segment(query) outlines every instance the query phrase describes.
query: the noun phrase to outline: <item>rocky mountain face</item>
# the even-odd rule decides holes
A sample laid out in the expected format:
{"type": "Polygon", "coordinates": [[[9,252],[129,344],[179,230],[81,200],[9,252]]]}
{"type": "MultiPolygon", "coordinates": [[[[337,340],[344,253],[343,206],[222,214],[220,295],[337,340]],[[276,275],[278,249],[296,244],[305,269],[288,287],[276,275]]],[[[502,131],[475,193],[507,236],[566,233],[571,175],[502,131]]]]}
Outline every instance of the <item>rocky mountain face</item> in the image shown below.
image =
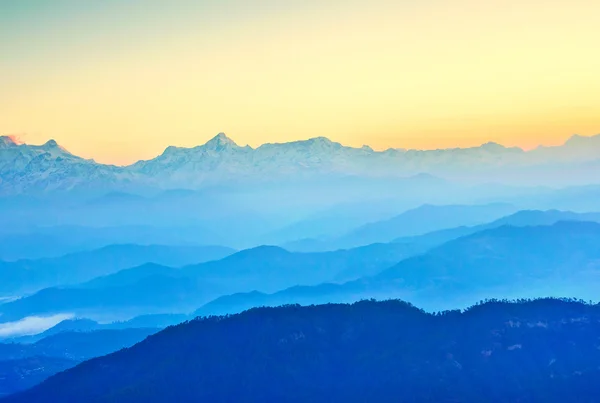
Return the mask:
{"type": "Polygon", "coordinates": [[[126,169],[97,163],[92,160],[86,160],[72,154],[52,140],[40,146],[22,144],[18,144],[9,137],[4,136],[0,138],[0,195],[22,194],[57,191],[65,191],[77,188],[85,189],[99,186],[109,188],[113,185],[130,182],[134,175],[126,169]]]}
{"type": "Polygon", "coordinates": [[[569,184],[590,183],[600,170],[600,136],[590,137],[574,136],[560,147],[542,147],[527,152],[519,148],[508,148],[491,142],[478,147],[423,151],[394,149],[378,152],[367,146],[360,148],[347,147],[323,137],[281,144],[266,144],[256,148],[238,145],[222,132],[205,144],[194,148],[169,147],[159,156],[151,160],[138,162],[130,166],[122,167],[101,164],[73,155],[52,140],[41,146],[18,144],[9,136],[0,137],[0,195],[8,195],[82,189],[103,189],[109,191],[137,188],[170,189],[174,188],[197,189],[209,186],[245,183],[269,183],[275,181],[353,177],[407,177],[424,173],[449,179],[463,179],[477,181],[501,180],[507,182],[529,181],[539,183],[548,182],[539,178],[550,178],[556,183],[562,180],[569,184]],[[471,170],[474,165],[478,165],[478,170],[471,170]]]}

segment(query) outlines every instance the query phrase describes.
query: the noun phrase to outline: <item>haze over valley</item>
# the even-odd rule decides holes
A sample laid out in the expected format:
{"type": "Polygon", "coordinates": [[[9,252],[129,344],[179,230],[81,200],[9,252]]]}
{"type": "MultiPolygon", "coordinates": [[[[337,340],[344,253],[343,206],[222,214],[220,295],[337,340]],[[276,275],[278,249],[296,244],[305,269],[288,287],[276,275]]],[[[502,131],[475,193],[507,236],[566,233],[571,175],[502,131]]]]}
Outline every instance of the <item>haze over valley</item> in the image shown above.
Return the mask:
{"type": "Polygon", "coordinates": [[[569,296],[594,300],[597,211],[600,189],[593,169],[600,154],[600,137],[574,136],[563,145],[526,151],[489,144],[474,148],[421,151],[354,149],[323,139],[242,148],[222,132],[204,145],[189,149],[170,147],[159,157],[124,167],[108,166],[79,158],[52,141],[40,146],[18,144],[8,137],[2,137],[1,247],[2,270],[0,318],[8,323],[35,317],[80,317],[105,322],[129,320],[140,315],[230,313],[255,306],[287,303],[350,302],[365,298],[400,297],[423,308],[436,310],[467,306],[487,297],[569,296]],[[468,276],[463,272],[474,254],[477,258],[468,276]],[[542,251],[557,242],[550,252],[563,254],[555,256],[542,251]],[[586,176],[571,174],[586,166],[586,176]],[[537,185],[519,183],[529,176],[537,185]],[[556,171],[565,174],[564,183],[557,179],[556,171]],[[409,273],[422,273],[418,279],[409,273]]]}
{"type": "Polygon", "coordinates": [[[596,303],[600,280],[600,208],[600,188],[594,166],[600,167],[600,137],[573,137],[562,146],[526,151],[488,144],[476,148],[423,151],[352,149],[322,138],[256,148],[240,147],[222,133],[204,145],[189,149],[171,147],[155,159],[123,167],[103,165],[73,155],[52,141],[42,146],[19,144],[4,136],[0,152],[1,180],[0,309],[0,366],[22,374],[18,382],[6,375],[0,389],[7,394],[35,385],[43,379],[87,359],[128,347],[165,327],[201,316],[236,314],[256,307],[301,304],[351,303],[367,299],[401,299],[431,312],[467,308],[485,299],[576,298],[596,303]],[[30,372],[37,365],[43,372],[30,372]]]}
{"type": "Polygon", "coordinates": [[[600,402],[600,54],[598,50],[600,1],[524,1],[254,0],[0,1],[0,403],[317,403],[600,402]]]}

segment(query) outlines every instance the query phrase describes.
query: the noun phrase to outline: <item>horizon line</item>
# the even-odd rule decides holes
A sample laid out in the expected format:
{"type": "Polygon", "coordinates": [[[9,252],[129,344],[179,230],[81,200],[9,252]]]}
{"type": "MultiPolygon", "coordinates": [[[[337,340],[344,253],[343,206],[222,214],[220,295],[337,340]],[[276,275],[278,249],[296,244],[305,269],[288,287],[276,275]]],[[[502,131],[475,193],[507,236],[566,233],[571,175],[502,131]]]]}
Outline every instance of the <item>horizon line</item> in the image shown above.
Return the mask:
{"type": "MultiPolygon", "coordinates": [[[[93,161],[98,164],[104,165],[124,167],[131,166],[144,161],[149,161],[159,157],[170,149],[190,150],[206,146],[212,142],[224,140],[227,143],[239,148],[247,148],[253,150],[257,150],[265,146],[293,144],[296,143],[304,143],[316,140],[324,140],[329,143],[338,145],[342,147],[357,150],[366,150],[376,153],[383,153],[393,151],[405,152],[416,151],[429,152],[440,151],[465,150],[481,148],[487,146],[497,146],[507,150],[519,150],[523,152],[530,152],[538,149],[563,147],[570,141],[577,138],[581,138],[590,139],[600,137],[600,133],[592,135],[583,135],[575,133],[567,137],[565,141],[560,144],[554,145],[549,145],[540,144],[531,148],[527,148],[516,146],[506,146],[498,142],[492,141],[488,141],[475,146],[464,147],[426,148],[413,148],[391,147],[384,149],[374,149],[371,145],[365,144],[361,147],[357,147],[346,145],[325,136],[319,136],[283,142],[269,142],[263,143],[255,147],[248,145],[239,145],[230,137],[224,132],[220,132],[204,143],[189,147],[172,145],[167,146],[162,152],[151,158],[147,159],[140,159],[128,164],[108,163],[102,163],[98,162],[93,158],[81,158],[93,161]]],[[[16,146],[42,147],[47,146],[56,147],[74,156],[80,157],[68,151],[68,147],[64,147],[52,138],[41,144],[33,144],[25,142],[22,138],[23,135],[11,134],[1,134],[0,139],[7,139],[16,146]]]]}

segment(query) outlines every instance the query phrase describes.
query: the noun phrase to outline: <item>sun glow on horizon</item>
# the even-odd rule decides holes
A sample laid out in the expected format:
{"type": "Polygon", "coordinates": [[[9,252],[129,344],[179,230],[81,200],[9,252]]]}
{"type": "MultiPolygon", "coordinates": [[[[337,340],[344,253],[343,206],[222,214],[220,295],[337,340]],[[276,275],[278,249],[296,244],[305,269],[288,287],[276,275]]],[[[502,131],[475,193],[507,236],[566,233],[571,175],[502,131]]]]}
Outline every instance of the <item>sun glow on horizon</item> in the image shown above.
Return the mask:
{"type": "Polygon", "coordinates": [[[15,2],[0,1],[0,134],[17,133],[26,143],[42,143],[51,138],[75,154],[107,163],[125,164],[157,156],[169,145],[191,147],[202,144],[219,132],[225,132],[240,145],[293,141],[321,136],[354,147],[431,149],[476,146],[490,141],[530,149],[540,145],[559,145],[573,134],[594,135],[600,132],[600,55],[597,49],[599,3],[583,0],[568,2],[553,0],[486,2],[476,0],[404,2],[381,0],[267,1],[149,1],[83,3],[73,0],[46,2],[31,0],[15,2]]]}

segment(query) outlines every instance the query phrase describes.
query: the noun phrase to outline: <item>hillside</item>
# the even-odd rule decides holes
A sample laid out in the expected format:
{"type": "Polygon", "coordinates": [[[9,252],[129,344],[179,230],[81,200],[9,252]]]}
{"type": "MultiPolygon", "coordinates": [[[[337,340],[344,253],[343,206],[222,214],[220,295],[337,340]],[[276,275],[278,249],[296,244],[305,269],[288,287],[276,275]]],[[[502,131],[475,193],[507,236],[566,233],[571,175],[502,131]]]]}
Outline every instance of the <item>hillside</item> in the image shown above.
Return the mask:
{"type": "Polygon", "coordinates": [[[561,221],[600,222],[600,213],[578,213],[569,211],[551,210],[522,210],[488,223],[474,226],[463,226],[430,232],[419,236],[399,237],[392,242],[414,244],[424,247],[432,247],[440,245],[451,240],[478,232],[505,226],[521,227],[532,226],[549,226],[561,221]]]}
{"type": "Polygon", "coordinates": [[[256,306],[273,306],[292,303],[308,304],[330,302],[351,302],[366,298],[402,298],[430,310],[437,310],[470,305],[481,299],[493,297],[510,298],[551,296],[560,297],[567,295],[596,300],[600,280],[600,223],[574,222],[559,222],[550,226],[537,226],[521,227],[503,226],[474,233],[445,243],[422,254],[405,259],[377,274],[341,284],[323,284],[311,287],[294,287],[269,294],[263,293],[247,293],[224,296],[198,309],[198,314],[216,314],[233,313],[256,306]]]}
{"type": "Polygon", "coordinates": [[[107,329],[84,331],[65,331],[49,335],[33,343],[0,343],[0,361],[14,360],[40,356],[65,358],[77,361],[82,361],[90,358],[104,355],[133,345],[150,335],[160,331],[156,328],[129,328],[127,329],[107,329]]]}
{"type": "Polygon", "coordinates": [[[256,309],[226,318],[218,317],[196,320],[166,329],[131,348],[87,362],[49,379],[37,387],[2,401],[7,403],[78,402],[193,402],[200,401],[223,402],[332,402],[389,402],[408,401],[431,402],[531,401],[564,402],[593,402],[600,392],[599,376],[600,352],[597,347],[597,336],[600,329],[600,306],[571,301],[547,299],[520,303],[490,302],[472,308],[463,313],[455,311],[433,316],[401,301],[362,302],[351,305],[295,306],[256,309]]]}
{"type": "Polygon", "coordinates": [[[68,312],[79,317],[98,318],[109,321],[126,320],[132,317],[152,313],[189,313],[220,295],[257,290],[273,292],[297,285],[315,285],[331,281],[342,282],[378,273],[409,256],[413,256],[424,251],[405,244],[376,244],[354,249],[320,253],[292,253],[280,248],[265,246],[241,251],[220,260],[187,266],[179,269],[150,264],[123,270],[82,284],[59,287],[46,288],[26,297],[0,305],[0,322],[13,321],[32,315],[44,315],[68,312]]]}
{"type": "Polygon", "coordinates": [[[517,211],[517,207],[507,204],[498,203],[486,205],[448,205],[444,206],[424,205],[408,211],[389,219],[364,225],[332,242],[339,247],[352,247],[379,242],[390,242],[397,238],[405,236],[416,236],[439,230],[463,226],[474,226],[498,219],[517,211]]]}
{"type": "Polygon", "coordinates": [[[21,260],[14,262],[0,262],[0,293],[11,295],[24,292],[34,292],[46,287],[72,285],[90,280],[96,277],[109,275],[129,268],[147,263],[152,263],[177,267],[191,264],[195,264],[223,258],[235,252],[229,248],[217,246],[181,246],[124,244],[122,245],[112,245],[89,251],[70,254],[61,257],[30,260],[21,260]]]}
{"type": "Polygon", "coordinates": [[[577,221],[600,222],[600,213],[580,213],[568,211],[552,210],[522,210],[514,212],[514,207],[508,204],[494,204],[465,206],[456,205],[432,206],[424,205],[406,212],[391,219],[375,222],[359,227],[342,237],[323,240],[307,238],[288,243],[284,245],[288,250],[302,252],[324,251],[340,249],[355,244],[368,244],[385,238],[389,242],[407,244],[416,249],[426,250],[455,239],[485,230],[492,229],[507,225],[517,227],[547,225],[552,225],[560,221],[577,221]],[[491,221],[473,225],[477,222],[485,221],[485,216],[491,221]]]}
{"type": "Polygon", "coordinates": [[[26,389],[38,384],[50,376],[74,366],[79,362],[64,358],[38,356],[12,360],[0,361],[0,398],[7,395],[26,389]]]}
{"type": "Polygon", "coordinates": [[[75,366],[81,361],[95,357],[105,355],[124,348],[132,346],[150,335],[156,333],[159,329],[142,328],[144,329],[124,329],[85,331],[66,331],[50,335],[30,344],[10,343],[0,343],[0,396],[25,389],[39,383],[48,377],[56,373],[75,366]]]}

